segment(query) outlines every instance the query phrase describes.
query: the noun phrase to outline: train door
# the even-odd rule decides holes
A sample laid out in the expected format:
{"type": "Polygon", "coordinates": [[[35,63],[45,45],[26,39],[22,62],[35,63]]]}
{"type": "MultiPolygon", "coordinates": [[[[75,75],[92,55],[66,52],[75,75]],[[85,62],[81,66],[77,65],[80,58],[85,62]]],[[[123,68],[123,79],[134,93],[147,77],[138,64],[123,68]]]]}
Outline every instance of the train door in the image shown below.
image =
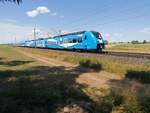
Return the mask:
{"type": "Polygon", "coordinates": [[[84,49],[88,50],[87,49],[87,44],[88,46],[87,40],[87,36],[85,34],[84,39],[84,49]]]}
{"type": "Polygon", "coordinates": [[[84,36],[84,41],[83,45],[84,43],[84,48],[87,50],[92,50],[97,49],[97,42],[95,38],[92,34],[91,32],[86,32],[84,36]]]}

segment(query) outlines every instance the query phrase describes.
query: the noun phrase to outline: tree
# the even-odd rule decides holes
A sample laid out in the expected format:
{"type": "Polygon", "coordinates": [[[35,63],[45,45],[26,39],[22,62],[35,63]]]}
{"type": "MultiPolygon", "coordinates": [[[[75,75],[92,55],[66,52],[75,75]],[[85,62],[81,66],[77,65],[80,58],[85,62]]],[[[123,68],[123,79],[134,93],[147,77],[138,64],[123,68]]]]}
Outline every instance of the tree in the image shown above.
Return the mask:
{"type": "Polygon", "coordinates": [[[8,2],[12,2],[20,4],[22,1],[23,0],[0,0],[2,2],[6,2],[4,1],[8,2]]]}
{"type": "Polygon", "coordinates": [[[108,40],[104,40],[106,45],[110,44],[109,43],[108,40]]]}
{"type": "Polygon", "coordinates": [[[138,40],[134,40],[130,42],[133,44],[139,44],[139,41],[138,40]]]}
{"type": "Polygon", "coordinates": [[[147,43],[147,41],[145,40],[143,40],[143,44],[147,43]]]}

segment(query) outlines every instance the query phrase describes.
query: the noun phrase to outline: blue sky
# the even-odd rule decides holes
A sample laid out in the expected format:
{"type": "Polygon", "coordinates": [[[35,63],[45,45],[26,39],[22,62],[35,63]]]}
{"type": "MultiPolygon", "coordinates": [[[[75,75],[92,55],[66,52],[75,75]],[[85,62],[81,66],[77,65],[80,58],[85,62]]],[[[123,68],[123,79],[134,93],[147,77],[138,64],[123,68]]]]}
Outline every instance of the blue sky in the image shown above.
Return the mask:
{"type": "Polygon", "coordinates": [[[14,42],[14,38],[16,37],[17,41],[32,39],[33,35],[32,31],[35,25],[38,33],[38,37],[46,37],[49,35],[55,35],[59,33],[57,32],[61,29],[62,33],[79,31],[86,30],[95,30],[101,32],[103,37],[112,42],[115,41],[124,41],[139,40],[141,41],[145,39],[150,41],[150,0],[60,0],[23,0],[23,3],[18,6],[18,5],[11,3],[0,3],[0,43],[5,43],[14,42]]]}

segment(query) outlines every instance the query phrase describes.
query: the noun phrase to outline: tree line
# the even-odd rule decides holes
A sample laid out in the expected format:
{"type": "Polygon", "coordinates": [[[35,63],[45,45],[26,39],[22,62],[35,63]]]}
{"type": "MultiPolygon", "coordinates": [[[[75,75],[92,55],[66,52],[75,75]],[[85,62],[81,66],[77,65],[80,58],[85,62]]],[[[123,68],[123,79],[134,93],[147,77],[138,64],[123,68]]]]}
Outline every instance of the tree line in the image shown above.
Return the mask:
{"type": "Polygon", "coordinates": [[[2,2],[13,2],[19,4],[23,1],[21,0],[0,0],[2,2]]]}

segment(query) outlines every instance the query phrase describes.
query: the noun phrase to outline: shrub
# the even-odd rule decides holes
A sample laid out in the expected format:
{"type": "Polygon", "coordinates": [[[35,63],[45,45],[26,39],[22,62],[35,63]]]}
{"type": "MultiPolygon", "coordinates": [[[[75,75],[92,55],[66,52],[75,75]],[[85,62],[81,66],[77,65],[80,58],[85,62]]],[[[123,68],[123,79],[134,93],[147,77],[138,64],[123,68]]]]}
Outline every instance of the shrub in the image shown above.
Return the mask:
{"type": "Polygon", "coordinates": [[[98,71],[101,70],[102,67],[100,63],[96,62],[96,63],[88,59],[83,59],[85,60],[82,60],[79,62],[80,66],[91,68],[98,71]]]}
{"type": "Polygon", "coordinates": [[[125,76],[127,78],[136,80],[143,83],[150,83],[150,71],[145,72],[147,71],[128,71],[125,76]]]}

